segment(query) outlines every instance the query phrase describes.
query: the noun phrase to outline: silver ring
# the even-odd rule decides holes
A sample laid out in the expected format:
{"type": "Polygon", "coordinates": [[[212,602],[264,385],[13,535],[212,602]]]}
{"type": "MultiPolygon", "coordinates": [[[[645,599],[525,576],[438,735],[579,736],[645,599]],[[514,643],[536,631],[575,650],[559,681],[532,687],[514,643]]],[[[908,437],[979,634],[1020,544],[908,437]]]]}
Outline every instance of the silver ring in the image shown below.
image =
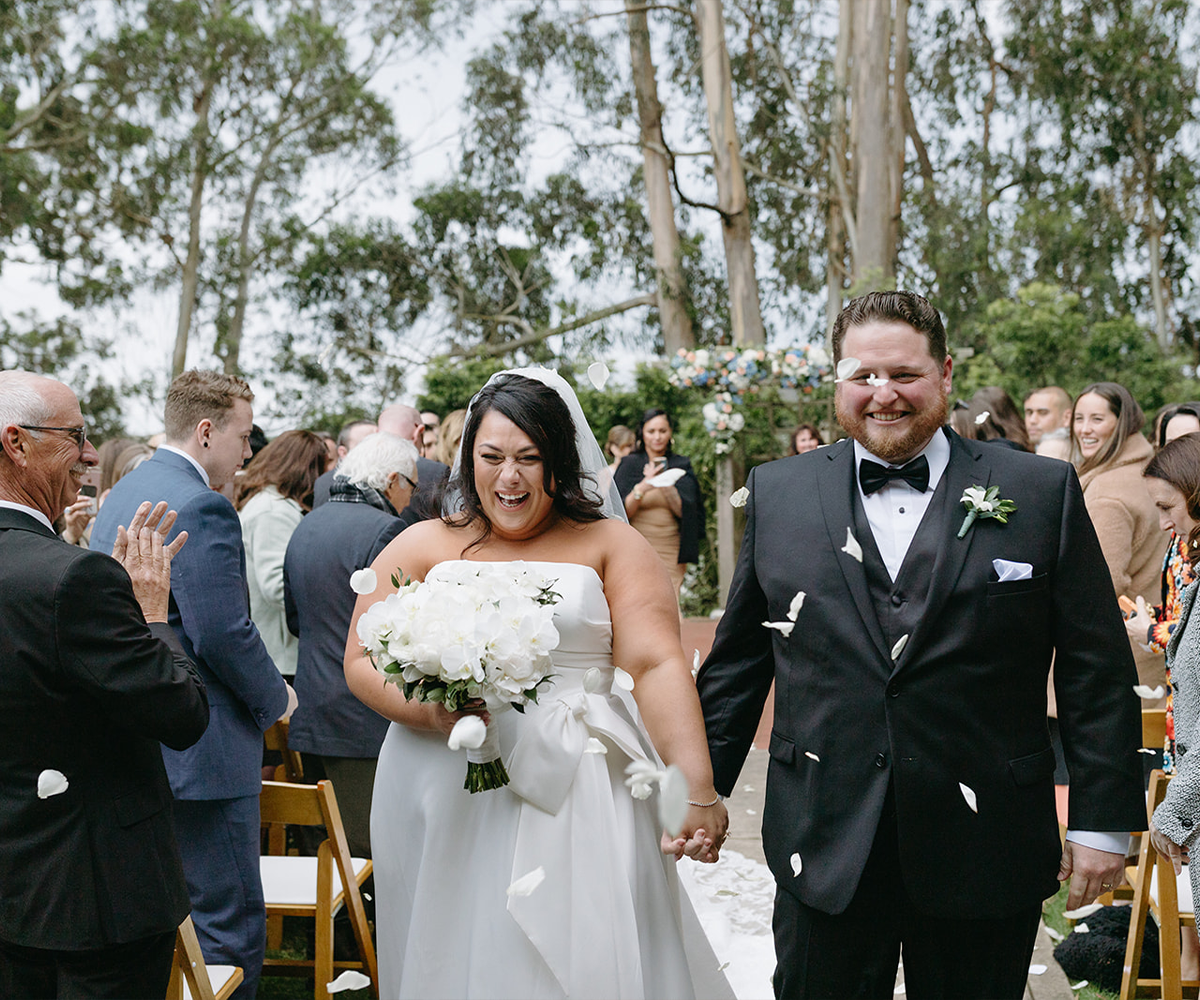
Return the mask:
{"type": "Polygon", "coordinates": [[[1101,883],[1101,887],[1105,889],[1112,889],[1114,885],[1107,883],[1101,883]]]}

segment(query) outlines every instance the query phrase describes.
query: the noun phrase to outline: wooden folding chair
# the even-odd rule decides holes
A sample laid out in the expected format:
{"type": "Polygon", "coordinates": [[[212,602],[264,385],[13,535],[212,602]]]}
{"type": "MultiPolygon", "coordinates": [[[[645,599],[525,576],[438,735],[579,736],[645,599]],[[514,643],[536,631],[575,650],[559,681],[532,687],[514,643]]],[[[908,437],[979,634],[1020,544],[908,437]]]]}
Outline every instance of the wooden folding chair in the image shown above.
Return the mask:
{"type": "Polygon", "coordinates": [[[370,859],[351,858],[332,783],[324,779],[316,785],[264,782],[260,802],[262,824],[325,826],[328,838],[319,846],[317,857],[264,855],[260,862],[267,917],[300,916],[315,920],[315,955],[313,959],[267,959],[265,965],[277,973],[306,975],[312,969],[315,1000],[329,1000],[328,985],[335,976],[334,970],[357,969],[369,977],[374,995],[378,997],[378,972],[376,956],[362,900],[361,886],[373,871],[370,859]],[[335,915],[345,906],[362,961],[353,962],[333,961],[333,923],[335,915]]]}
{"type": "MultiPolygon", "coordinates": [[[[1129,873],[1134,890],[1120,996],[1122,1000],[1132,1000],[1139,997],[1160,997],[1164,1000],[1179,1000],[1183,997],[1197,997],[1200,980],[1181,981],[1180,965],[1180,927],[1195,926],[1190,880],[1186,871],[1177,878],[1171,865],[1159,857],[1153,847],[1149,835],[1143,835],[1136,869],[1129,873]],[[1160,979],[1143,979],[1138,976],[1148,913],[1153,916],[1159,930],[1160,979]]],[[[1160,769],[1152,772],[1147,804],[1150,817],[1165,796],[1169,777],[1160,769]]]]}
{"type": "Polygon", "coordinates": [[[304,773],[301,756],[298,751],[291,750],[288,745],[289,727],[289,720],[284,719],[276,722],[264,733],[264,742],[267,749],[279,752],[282,757],[282,763],[275,768],[274,781],[298,783],[303,781],[304,773]]]}
{"type": "Polygon", "coordinates": [[[243,971],[240,967],[225,965],[206,965],[199,944],[190,914],[178,928],[173,965],[166,1000],[226,1000],[243,980],[243,971]]]}

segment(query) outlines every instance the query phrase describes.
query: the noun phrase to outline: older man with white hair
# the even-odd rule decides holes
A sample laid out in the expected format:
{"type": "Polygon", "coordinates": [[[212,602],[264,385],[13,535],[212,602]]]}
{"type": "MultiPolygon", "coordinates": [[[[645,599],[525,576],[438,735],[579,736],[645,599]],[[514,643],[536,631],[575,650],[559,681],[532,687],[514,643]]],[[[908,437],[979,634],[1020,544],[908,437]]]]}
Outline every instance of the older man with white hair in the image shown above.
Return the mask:
{"type": "Polygon", "coordinates": [[[305,754],[307,772],[322,772],[334,782],[352,854],[370,858],[369,821],[375,765],[389,723],[356,699],[345,683],[342,663],[356,596],[350,584],[351,573],[370,565],[387,544],[415,518],[403,515],[418,481],[416,446],[410,441],[380,431],[367,437],[342,460],[333,479],[329,501],[305,517],[292,535],[284,561],[285,605],[290,630],[299,637],[298,663],[294,682],[300,703],[290,722],[289,746],[305,754]]]}

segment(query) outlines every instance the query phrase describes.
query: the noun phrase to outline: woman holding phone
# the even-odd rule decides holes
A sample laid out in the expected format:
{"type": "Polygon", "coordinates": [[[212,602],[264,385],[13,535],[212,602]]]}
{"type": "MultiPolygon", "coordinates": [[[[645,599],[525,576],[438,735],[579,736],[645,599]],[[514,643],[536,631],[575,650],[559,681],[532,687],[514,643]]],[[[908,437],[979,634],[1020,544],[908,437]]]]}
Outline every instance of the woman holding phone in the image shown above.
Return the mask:
{"type": "Polygon", "coordinates": [[[651,544],[667,568],[678,596],[687,564],[697,562],[703,525],[703,510],[698,483],[688,458],[672,452],[673,427],[665,410],[655,408],[646,410],[637,430],[635,450],[620,461],[614,480],[623,500],[629,521],[651,544]]]}

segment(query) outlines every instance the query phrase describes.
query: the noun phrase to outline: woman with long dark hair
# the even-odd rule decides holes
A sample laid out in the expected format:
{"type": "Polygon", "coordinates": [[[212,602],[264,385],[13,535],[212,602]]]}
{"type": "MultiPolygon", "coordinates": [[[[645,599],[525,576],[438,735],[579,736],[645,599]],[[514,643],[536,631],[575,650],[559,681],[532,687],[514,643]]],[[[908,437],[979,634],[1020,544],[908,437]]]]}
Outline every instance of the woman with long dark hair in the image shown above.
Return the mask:
{"type": "MultiPolygon", "coordinates": [[[[1110,571],[1116,595],[1133,601],[1139,596],[1152,604],[1159,583],[1162,554],[1157,513],[1142,483],[1142,473],[1154,453],[1148,441],[1139,433],[1146,422],[1142,411],[1126,387],[1109,381],[1088,385],[1075,401],[1072,419],[1072,451],[1080,456],[1077,466],[1085,502],[1110,571]]],[[[1145,650],[1139,642],[1131,642],[1140,682],[1152,688],[1164,684],[1165,676],[1162,655],[1145,650]]],[[[1162,707],[1163,701],[1144,701],[1145,707],[1162,707]]]]}
{"type": "Polygon", "coordinates": [[[623,500],[629,521],[650,543],[668,570],[678,596],[688,564],[698,561],[700,537],[703,531],[703,510],[698,483],[688,458],[675,454],[672,448],[673,428],[670,418],[664,410],[655,408],[646,410],[637,430],[635,450],[623,459],[617,469],[614,480],[623,500]],[[680,470],[671,482],[663,481],[671,476],[672,470],[680,470]]]}
{"type": "Polygon", "coordinates": [[[303,430],[291,430],[279,435],[256,454],[236,480],[234,505],[241,521],[249,587],[251,616],[272,659],[285,677],[293,677],[296,670],[298,640],[287,627],[284,606],[283,564],[288,542],[304,513],[311,509],[314,484],[323,471],[327,457],[326,445],[316,434],[303,430]]]}

